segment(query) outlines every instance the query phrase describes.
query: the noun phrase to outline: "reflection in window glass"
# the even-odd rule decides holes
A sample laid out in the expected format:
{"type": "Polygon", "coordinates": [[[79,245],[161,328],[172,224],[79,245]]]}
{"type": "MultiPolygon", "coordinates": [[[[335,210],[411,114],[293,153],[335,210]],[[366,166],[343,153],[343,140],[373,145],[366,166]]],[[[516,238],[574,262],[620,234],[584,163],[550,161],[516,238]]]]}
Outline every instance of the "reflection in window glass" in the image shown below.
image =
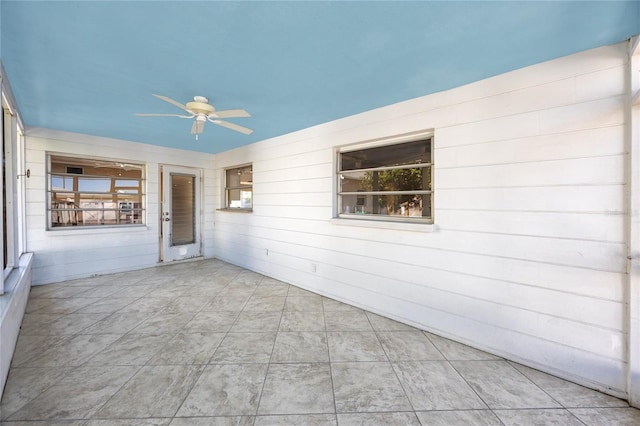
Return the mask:
{"type": "Polygon", "coordinates": [[[240,167],[226,170],[226,208],[252,210],[252,192],[253,178],[252,165],[240,167]]]}
{"type": "Polygon", "coordinates": [[[432,220],[432,138],[422,140],[339,153],[339,170],[338,175],[339,191],[338,196],[341,216],[380,218],[384,217],[398,219],[408,218],[432,220]]]}
{"type": "Polygon", "coordinates": [[[48,192],[49,206],[49,228],[142,224],[144,211],[142,186],[143,178],[143,166],[139,164],[125,164],[107,160],[78,158],[55,155],[49,155],[49,188],[48,192]]]}

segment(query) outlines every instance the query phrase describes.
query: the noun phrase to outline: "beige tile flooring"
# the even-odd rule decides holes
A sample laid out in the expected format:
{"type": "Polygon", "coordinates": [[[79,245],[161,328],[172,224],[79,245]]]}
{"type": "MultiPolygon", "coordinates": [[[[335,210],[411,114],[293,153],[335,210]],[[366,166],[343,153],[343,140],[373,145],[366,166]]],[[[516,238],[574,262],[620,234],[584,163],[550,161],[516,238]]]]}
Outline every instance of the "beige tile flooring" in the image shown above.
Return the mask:
{"type": "Polygon", "coordinates": [[[471,348],[217,260],[204,260],[33,288],[1,405],[2,425],[451,425],[517,425],[525,424],[590,425],[640,424],[640,411],[630,408],[625,402],[471,348]]]}

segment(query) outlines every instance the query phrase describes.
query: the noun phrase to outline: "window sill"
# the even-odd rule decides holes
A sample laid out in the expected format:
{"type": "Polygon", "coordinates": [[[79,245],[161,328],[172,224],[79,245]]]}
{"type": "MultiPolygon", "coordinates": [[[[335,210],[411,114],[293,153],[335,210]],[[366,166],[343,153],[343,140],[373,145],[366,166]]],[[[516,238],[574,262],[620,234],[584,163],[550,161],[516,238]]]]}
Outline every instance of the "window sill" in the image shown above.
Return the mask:
{"type": "Polygon", "coordinates": [[[437,230],[436,224],[430,223],[406,222],[383,220],[347,218],[337,217],[339,218],[332,218],[330,222],[335,225],[342,226],[348,226],[365,228],[395,230],[413,232],[422,232],[431,233],[437,230]]]}
{"type": "Polygon", "coordinates": [[[93,234],[116,233],[144,232],[149,229],[147,225],[143,224],[130,225],[112,226],[107,225],[101,226],[86,226],[70,227],[48,228],[47,231],[59,235],[78,235],[80,232],[86,235],[93,234]]]}
{"type": "Polygon", "coordinates": [[[217,211],[229,212],[240,213],[252,213],[253,211],[252,209],[240,208],[219,208],[221,209],[217,209],[217,211]]]}

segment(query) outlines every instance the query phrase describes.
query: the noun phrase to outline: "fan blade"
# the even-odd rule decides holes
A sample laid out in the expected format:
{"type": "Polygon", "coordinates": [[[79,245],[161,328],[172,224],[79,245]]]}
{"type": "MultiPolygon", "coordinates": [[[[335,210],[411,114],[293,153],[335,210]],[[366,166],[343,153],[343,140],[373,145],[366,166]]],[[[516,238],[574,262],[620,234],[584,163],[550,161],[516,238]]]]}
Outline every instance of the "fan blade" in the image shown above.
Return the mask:
{"type": "Polygon", "coordinates": [[[234,110],[229,110],[215,111],[208,116],[211,118],[227,118],[248,117],[252,116],[245,110],[243,109],[232,109],[234,110]]]}
{"type": "Polygon", "coordinates": [[[156,116],[167,116],[183,118],[192,118],[195,116],[191,115],[191,116],[175,114],[146,114],[136,113],[135,116],[145,116],[149,117],[156,116]]]}
{"type": "Polygon", "coordinates": [[[253,130],[233,123],[221,120],[208,120],[215,124],[240,132],[244,134],[250,134],[254,131],[253,130]]]}
{"type": "Polygon", "coordinates": [[[184,105],[172,99],[165,96],[154,94],[153,95],[153,96],[180,108],[186,111],[191,113],[191,111],[184,105]]]}
{"type": "Polygon", "coordinates": [[[195,120],[192,127],[191,132],[191,134],[197,134],[195,135],[202,134],[204,129],[204,125],[205,121],[203,121],[195,120]]]}

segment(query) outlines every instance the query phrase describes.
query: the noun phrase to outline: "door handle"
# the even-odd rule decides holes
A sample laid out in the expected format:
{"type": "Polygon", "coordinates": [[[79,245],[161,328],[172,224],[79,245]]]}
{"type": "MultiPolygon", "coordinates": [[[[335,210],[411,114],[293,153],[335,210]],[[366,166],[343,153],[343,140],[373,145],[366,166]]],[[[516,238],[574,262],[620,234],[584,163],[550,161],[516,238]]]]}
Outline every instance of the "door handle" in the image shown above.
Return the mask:
{"type": "Polygon", "coordinates": [[[168,217],[166,217],[162,220],[166,221],[170,221],[170,218],[168,217]]]}

